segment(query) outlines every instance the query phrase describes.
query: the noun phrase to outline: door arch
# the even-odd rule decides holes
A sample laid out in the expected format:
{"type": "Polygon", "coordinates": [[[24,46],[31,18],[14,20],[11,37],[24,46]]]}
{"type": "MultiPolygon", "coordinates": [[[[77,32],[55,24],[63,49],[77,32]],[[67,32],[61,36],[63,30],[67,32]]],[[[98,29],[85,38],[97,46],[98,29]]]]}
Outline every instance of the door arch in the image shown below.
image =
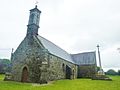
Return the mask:
{"type": "Polygon", "coordinates": [[[28,71],[27,67],[24,67],[22,71],[22,75],[21,82],[28,82],[28,71]]]}
{"type": "Polygon", "coordinates": [[[71,69],[67,64],[66,66],[66,79],[71,79],[72,70],[71,69]]]}
{"type": "Polygon", "coordinates": [[[72,79],[75,79],[75,71],[73,67],[72,73],[72,77],[73,75],[72,79]]]}

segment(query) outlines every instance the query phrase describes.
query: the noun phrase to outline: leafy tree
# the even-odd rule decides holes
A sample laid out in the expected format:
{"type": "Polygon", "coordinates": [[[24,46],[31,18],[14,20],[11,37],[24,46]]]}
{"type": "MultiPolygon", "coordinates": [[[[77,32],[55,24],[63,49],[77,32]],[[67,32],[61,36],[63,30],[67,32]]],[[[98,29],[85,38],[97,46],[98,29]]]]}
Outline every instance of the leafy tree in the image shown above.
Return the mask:
{"type": "Polygon", "coordinates": [[[120,75],[120,70],[118,70],[118,75],[120,75]]]}
{"type": "Polygon", "coordinates": [[[111,69],[107,71],[106,74],[109,75],[117,75],[117,72],[115,70],[111,69]]]}
{"type": "Polygon", "coordinates": [[[97,66],[97,71],[100,71],[100,67],[97,66]]]}
{"type": "Polygon", "coordinates": [[[0,59],[0,73],[2,73],[2,74],[6,72],[10,72],[11,70],[11,61],[8,59],[0,59]]]}

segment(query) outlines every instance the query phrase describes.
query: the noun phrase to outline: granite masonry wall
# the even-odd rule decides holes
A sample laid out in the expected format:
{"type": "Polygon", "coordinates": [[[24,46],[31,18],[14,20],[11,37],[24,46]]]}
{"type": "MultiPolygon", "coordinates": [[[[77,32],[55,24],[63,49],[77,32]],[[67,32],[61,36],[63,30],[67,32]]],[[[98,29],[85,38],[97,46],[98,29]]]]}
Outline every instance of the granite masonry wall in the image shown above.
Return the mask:
{"type": "Polygon", "coordinates": [[[82,65],[78,66],[78,78],[90,78],[94,75],[96,74],[97,70],[96,65],[92,64],[94,65],[82,65]]]}
{"type": "Polygon", "coordinates": [[[28,36],[24,38],[24,39],[21,43],[17,49],[13,54],[11,60],[12,58],[12,73],[11,71],[12,76],[11,80],[16,81],[30,82],[37,83],[47,83],[48,81],[61,79],[65,79],[66,77],[66,66],[69,66],[71,68],[71,72],[70,79],[77,78],[77,65],[76,65],[61,58],[51,54],[47,49],[45,49],[43,45],[35,39],[32,36],[28,37],[28,36]],[[27,76],[24,76],[23,71],[24,68],[28,69],[27,70],[27,76]],[[25,79],[27,80],[24,80],[25,79]]]}

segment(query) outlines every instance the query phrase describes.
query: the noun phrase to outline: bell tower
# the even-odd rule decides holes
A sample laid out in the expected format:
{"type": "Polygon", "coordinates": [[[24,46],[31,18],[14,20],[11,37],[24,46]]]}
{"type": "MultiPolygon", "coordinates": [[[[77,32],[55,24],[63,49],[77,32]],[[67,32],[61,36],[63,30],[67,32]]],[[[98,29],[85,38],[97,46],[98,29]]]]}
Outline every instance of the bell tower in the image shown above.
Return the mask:
{"type": "Polygon", "coordinates": [[[27,28],[28,26],[27,31],[27,35],[31,35],[29,36],[34,35],[38,35],[39,24],[41,11],[37,8],[37,4],[35,7],[35,8],[30,10],[29,22],[28,23],[27,28]]]}

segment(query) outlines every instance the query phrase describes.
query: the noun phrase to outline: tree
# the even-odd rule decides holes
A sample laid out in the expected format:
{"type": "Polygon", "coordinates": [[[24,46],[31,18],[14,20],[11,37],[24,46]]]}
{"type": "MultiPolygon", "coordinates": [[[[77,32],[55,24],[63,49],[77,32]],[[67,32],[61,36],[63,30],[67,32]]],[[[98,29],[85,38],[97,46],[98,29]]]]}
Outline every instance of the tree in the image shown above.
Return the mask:
{"type": "Polygon", "coordinates": [[[118,70],[118,75],[120,75],[120,70],[118,70]]]}
{"type": "Polygon", "coordinates": [[[3,74],[4,73],[3,64],[0,63],[0,73],[3,74]]]}
{"type": "Polygon", "coordinates": [[[4,74],[4,73],[12,71],[11,70],[11,61],[7,59],[0,59],[0,73],[4,74]]]}
{"type": "Polygon", "coordinates": [[[111,69],[107,71],[106,74],[109,75],[117,75],[117,72],[115,70],[111,69]]]}
{"type": "Polygon", "coordinates": [[[100,67],[97,66],[97,71],[100,71],[100,67]]]}

